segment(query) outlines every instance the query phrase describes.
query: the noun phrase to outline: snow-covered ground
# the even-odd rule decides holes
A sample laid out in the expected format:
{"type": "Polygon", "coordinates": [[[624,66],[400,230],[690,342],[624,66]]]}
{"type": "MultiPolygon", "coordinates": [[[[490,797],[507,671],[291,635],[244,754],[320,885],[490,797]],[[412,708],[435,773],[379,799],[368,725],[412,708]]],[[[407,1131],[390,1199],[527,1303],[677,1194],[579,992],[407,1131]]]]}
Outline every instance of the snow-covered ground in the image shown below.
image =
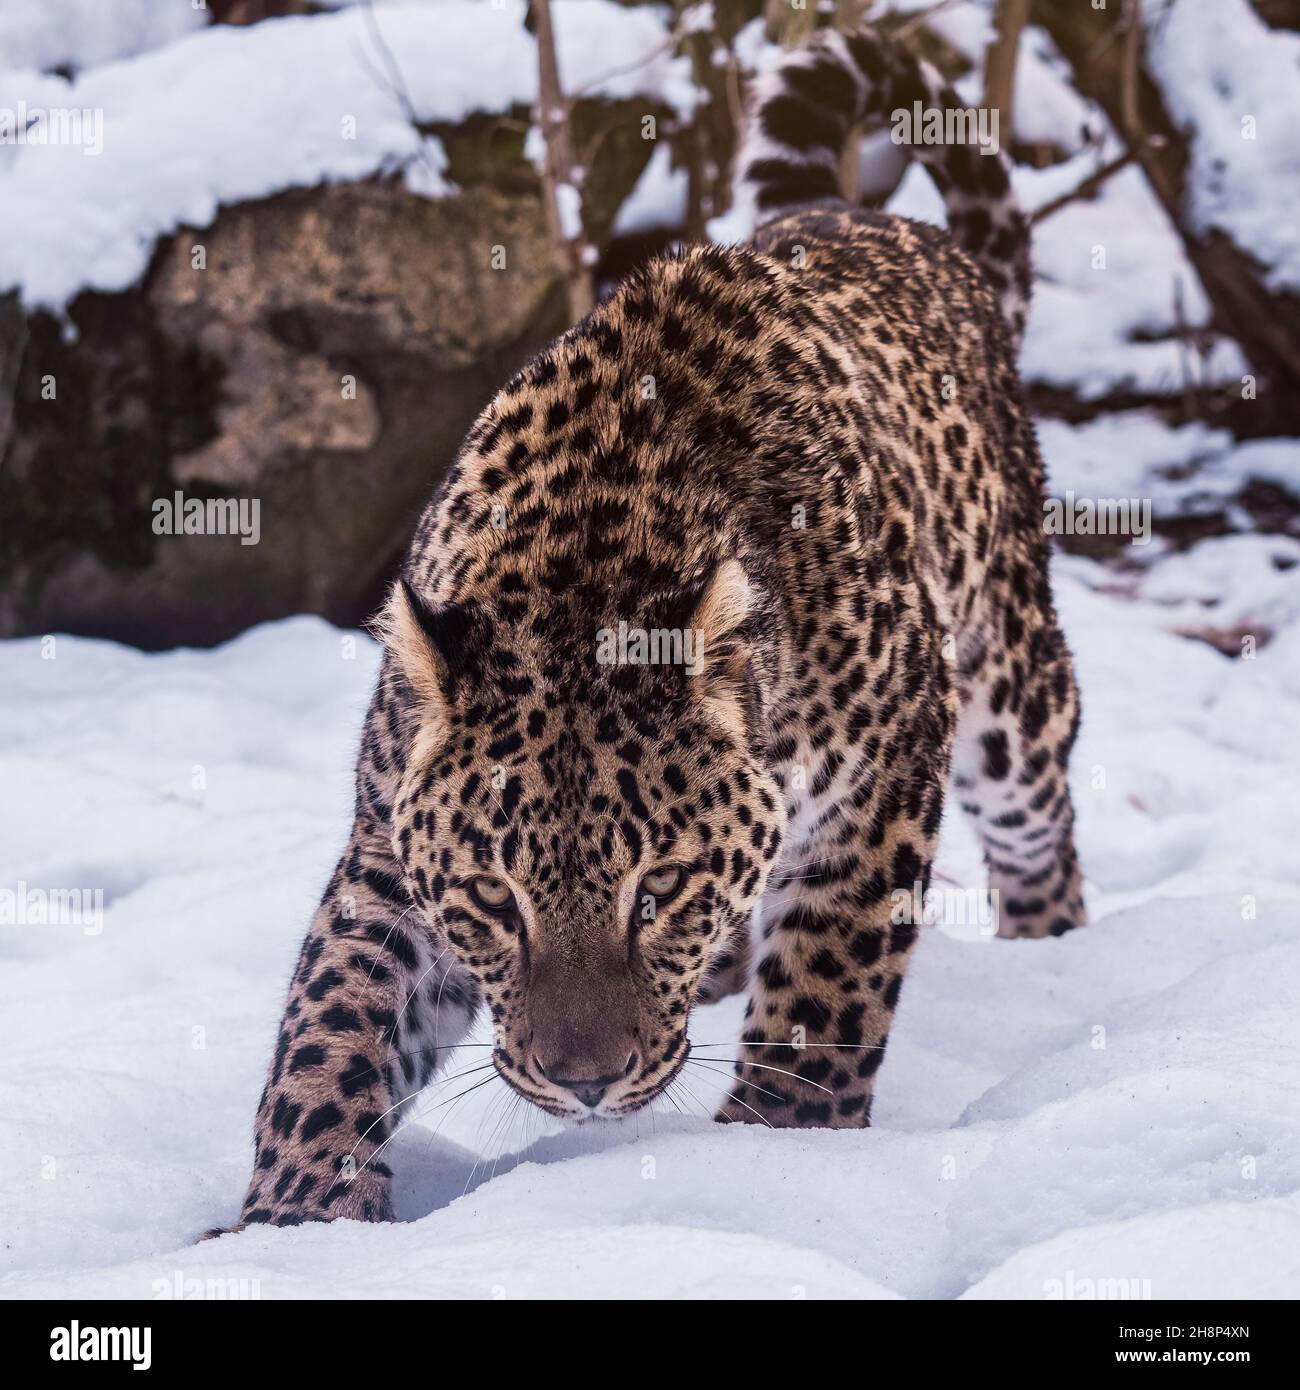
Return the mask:
{"type": "MultiPolygon", "coordinates": [[[[1055,495],[1147,500],[1154,519],[1222,512],[1233,531],[1174,554],[1159,536],[1107,569],[1073,555],[1058,560],[1057,591],[1083,684],[1085,722],[1072,771],[1093,926],[1059,940],[1005,943],[946,927],[923,932],[880,1080],[872,1130],[788,1132],[711,1123],[742,1014],[738,999],[698,1013],[682,1111],[665,1101],[625,1124],[564,1131],[482,1071],[482,1045],[463,1048],[391,1146],[399,1224],[257,1229],[196,1246],[195,1235],[236,1215],[249,1171],[252,1117],[297,945],[349,824],[353,749],[377,659],[372,642],[304,616],[259,628],[215,651],[154,655],[65,636],[0,644],[0,1297],[213,1293],[283,1296],[1281,1297],[1300,1293],[1300,539],[1255,534],[1238,496],[1252,479],[1296,492],[1300,442],[1252,439],[1135,410],[1040,429],[1055,495]],[[88,916],[45,924],[52,893],[86,890],[88,916]]],[[[536,77],[520,0],[395,0],[242,29],[207,28],[188,6],[117,0],[111,24],[93,0],[5,0],[0,23],[0,110],[84,110],[84,140],[55,146],[0,141],[0,203],[43,235],[0,241],[0,288],[58,312],[82,288],[120,289],[139,278],[160,235],[212,221],[220,206],[290,188],[402,169],[417,192],[447,197],[441,147],[412,129],[404,98],[425,122],[532,102],[536,77]],[[397,55],[404,93],[385,75],[384,46],[397,55]]],[[[1026,378],[1096,398],[1118,390],[1175,396],[1194,383],[1237,389],[1246,365],[1233,341],[1207,336],[1204,357],[1189,353],[1175,330],[1209,323],[1209,305],[1174,231],[1135,168],[1037,225],[1035,301],[1022,363],[1026,378]]],[[[1297,279],[1294,36],[1264,29],[1243,0],[1150,0],[1150,51],[1175,119],[1190,130],[1197,219],[1241,237],[1282,285],[1297,279]]],[[[666,11],[566,0],[557,22],[569,87],[691,106],[685,63],[664,49],[666,11]]],[[[1017,194],[1033,210],[1074,188],[1118,149],[1104,117],[1073,90],[1045,31],[1027,29],[1017,76],[1015,135],[1060,146],[1063,163],[1014,171],[1017,194]]],[[[624,231],[680,223],[683,180],[661,148],[619,216],[624,231]]],[[[977,64],[958,90],[976,101],[993,6],[960,0],[932,12],[932,25],[977,64]]],[[[978,887],[982,869],[971,833],[956,816],[945,823],[938,884],[978,887]]],[[[942,222],[934,185],[913,169],[889,206],[942,222]]],[[[748,68],[773,58],[753,25],[737,45],[748,68]]]]}
{"type": "MultiPolygon", "coordinates": [[[[1086,715],[1073,773],[1094,926],[1056,941],[1009,943],[935,929],[923,934],[880,1080],[875,1127],[865,1132],[786,1132],[710,1122],[728,1067],[688,1069],[694,1114],[665,1104],[624,1124],[561,1131],[495,1081],[454,1101],[481,1073],[435,1083],[392,1148],[401,1225],[258,1229],[195,1246],[195,1235],[236,1214],[249,1168],[251,1121],[289,970],[308,917],[347,829],[352,751],[376,659],[371,643],[307,617],[261,627],[216,651],[153,655],[68,636],[0,645],[0,889],[71,887],[104,889],[103,923],[0,927],[0,1228],[4,1234],[0,1296],[152,1296],[215,1279],[257,1296],[1079,1296],[1091,1279],[1142,1297],[1300,1294],[1300,860],[1296,853],[1300,720],[1300,566],[1279,565],[1267,538],[1230,537],[1231,556],[1205,548],[1151,565],[1134,598],[1114,596],[1108,573],[1075,558],[1057,566],[1062,614],[1079,659],[1086,715]],[[1236,621],[1247,620],[1261,568],[1273,573],[1267,641],[1251,659],[1230,660],[1204,643],[1175,635],[1207,574],[1236,621]]],[[[740,1023],[733,999],[696,1015],[697,1056],[727,1058],[740,1023]]],[[[979,861],[965,825],[946,824],[940,873],[962,885],[979,883],[979,861]]],[[[450,1075],[483,1062],[482,1048],[465,1048],[450,1075]]]]}

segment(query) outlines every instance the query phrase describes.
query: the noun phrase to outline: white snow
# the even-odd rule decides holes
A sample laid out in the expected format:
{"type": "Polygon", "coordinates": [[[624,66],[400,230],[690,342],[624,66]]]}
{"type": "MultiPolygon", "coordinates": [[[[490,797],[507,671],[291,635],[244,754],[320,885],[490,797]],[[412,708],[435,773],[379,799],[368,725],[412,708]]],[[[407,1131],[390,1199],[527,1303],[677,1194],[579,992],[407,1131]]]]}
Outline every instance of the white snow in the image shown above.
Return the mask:
{"type": "Polygon", "coordinates": [[[568,241],[580,240],[583,233],[581,194],[575,185],[563,182],[556,185],[555,193],[557,210],[561,236],[568,241]]]}
{"type": "Polygon", "coordinates": [[[689,176],[685,167],[672,168],[672,151],[667,141],[658,143],[632,192],[620,207],[614,225],[614,232],[619,235],[627,235],[660,227],[673,228],[682,226],[686,217],[689,176]]]}
{"type": "Polygon", "coordinates": [[[1199,230],[1221,229],[1268,268],[1267,282],[1274,288],[1300,289],[1300,146],[1300,35],[1267,26],[1246,0],[1144,0],[1147,62],[1175,122],[1192,132],[1190,190],[1192,215],[1199,230]]]}
{"type": "Polygon", "coordinates": [[[161,3],[155,0],[15,0],[5,0],[0,12],[0,61],[10,68],[49,71],[58,68],[81,69],[158,48],[209,23],[209,12],[183,0],[178,3],[161,3]]]}
{"type": "Polygon", "coordinates": [[[1182,509],[1187,503],[1189,490],[1184,479],[1173,481],[1207,460],[1223,458],[1233,446],[1229,431],[1211,428],[1198,421],[1171,429],[1155,412],[1141,409],[1099,415],[1090,421],[1075,426],[1053,418],[1038,421],[1038,438],[1048,468],[1049,484],[1054,496],[1071,489],[1078,495],[1151,496],[1157,513],[1165,506],[1182,509]]]}
{"type": "MultiPolygon", "coordinates": [[[[1165,608],[1165,625],[1174,629],[1204,627],[1227,631],[1242,628],[1260,635],[1288,629],[1300,619],[1300,540],[1287,536],[1262,537],[1242,534],[1211,537],[1189,551],[1168,556],[1142,581],[1141,594],[1165,608]]],[[[1300,676],[1300,669],[1292,668],[1292,676],[1300,676]]]]}
{"type": "Polygon", "coordinates": [[[1089,137],[1098,138],[1109,130],[1109,123],[1099,108],[1080,95],[1071,83],[1069,66],[1055,46],[1046,30],[1037,25],[1027,25],[1022,33],[1012,99],[1014,135],[1017,140],[1027,143],[1046,143],[1073,154],[1082,149],[1089,137]]]}
{"type": "MultiPolygon", "coordinates": [[[[64,107],[102,114],[104,148],[96,155],[77,144],[0,145],[0,201],[12,222],[41,232],[0,239],[0,292],[18,286],[26,305],[59,309],[81,289],[119,290],[133,283],[145,270],[156,239],[183,225],[207,227],[221,205],[262,197],[287,189],[405,169],[420,155],[421,137],[408,118],[408,107],[421,122],[455,122],[471,112],[532,104],[536,97],[536,46],[523,25],[524,1],[441,0],[436,4],[391,1],[366,9],[199,30],[165,46],[91,69],[72,82],[26,70],[0,71],[0,109],[64,107]]],[[[658,9],[626,9],[609,0],[567,0],[556,9],[557,46],[565,89],[617,99],[644,95],[688,113],[695,98],[687,60],[661,51],[668,30],[658,9]]],[[[434,187],[428,167],[413,177],[420,192],[434,187]]]]}
{"type": "Polygon", "coordinates": [[[455,186],[444,176],[449,162],[442,141],[433,136],[424,136],[418,154],[405,168],[403,178],[405,186],[416,195],[433,199],[445,197],[455,192],[455,186]]]}
{"type": "MultiPolygon", "coordinates": [[[[257,1229],[195,1247],[195,1234],[236,1214],[248,1173],[251,1122],[289,972],[312,907],[347,831],[352,754],[377,656],[371,642],[306,616],[260,627],[215,651],[151,655],[69,636],[0,646],[0,888],[80,886],[105,890],[103,929],[21,925],[0,929],[0,1229],[5,1230],[0,1296],[158,1296],[187,1279],[241,1279],[260,1296],[1079,1297],[1092,1280],[1124,1280],[1153,1297],[1296,1296],[1300,1283],[1300,875],[1294,790],[1300,747],[1300,567],[1276,570],[1279,539],[1236,536],[1230,562],[1216,541],[1151,565],[1134,600],[1107,591],[1109,572],[1073,557],[1058,565],[1059,606],[1078,658],[1086,714],[1072,773],[1094,925],[1056,941],[1009,943],[924,932],[880,1079],[874,1129],[846,1133],[715,1126],[708,1118],[728,1068],[688,1068],[689,1114],[667,1105],[621,1124],[563,1131],[494,1082],[456,1102],[482,1049],[465,1048],[392,1146],[399,1224],[257,1229]],[[1206,575],[1238,619],[1277,629],[1252,660],[1236,660],[1168,631],[1170,596],[1193,600],[1206,575]],[[1253,591],[1262,573],[1273,572],[1288,594],[1253,591]]],[[[740,1025],[740,1001],[728,1000],[693,1019],[696,1057],[728,1058],[740,1025]]],[[[954,816],[944,826],[940,879],[978,885],[979,859],[969,829],[954,816]]],[[[1165,452],[1193,454],[1218,439],[1175,434],[1165,452]]]]}
{"type": "MultiPolygon", "coordinates": [[[[1138,167],[1131,165],[1110,176],[1096,195],[1066,205],[1036,225],[1033,240],[1035,282],[1021,366],[1026,378],[1076,390],[1083,399],[1097,398],[1116,388],[1158,394],[1175,394],[1186,385],[1221,385],[1236,380],[1249,369],[1236,344],[1211,334],[1205,357],[1171,336],[1180,326],[1202,329],[1209,319],[1209,303],[1179,239],[1138,167]]],[[[1111,157],[1115,147],[1109,146],[1042,171],[1017,167],[1013,183],[1024,206],[1032,211],[1077,186],[1111,157]]]]}
{"type": "Polygon", "coordinates": [[[1291,438],[1259,439],[1235,443],[1228,431],[1193,422],[1171,429],[1151,410],[1140,409],[1103,414],[1075,427],[1054,418],[1039,421],[1038,432],[1054,496],[1063,496],[1068,490],[1079,497],[1150,497],[1154,514],[1158,517],[1220,511],[1252,481],[1267,482],[1300,498],[1300,441],[1291,438]]]}

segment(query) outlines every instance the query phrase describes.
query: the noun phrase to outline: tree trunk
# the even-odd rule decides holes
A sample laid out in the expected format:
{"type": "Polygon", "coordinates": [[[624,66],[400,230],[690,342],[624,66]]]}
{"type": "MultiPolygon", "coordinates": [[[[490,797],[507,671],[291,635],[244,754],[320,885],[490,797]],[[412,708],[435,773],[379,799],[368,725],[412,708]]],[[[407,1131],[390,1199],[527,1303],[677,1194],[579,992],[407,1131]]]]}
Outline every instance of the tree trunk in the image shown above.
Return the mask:
{"type": "Polygon", "coordinates": [[[1013,138],[1012,122],[1014,82],[1020,35],[1029,17],[1030,0],[998,0],[995,18],[995,37],[986,50],[984,102],[987,109],[1000,111],[999,122],[1004,134],[1002,143],[1009,148],[1013,138]]]}

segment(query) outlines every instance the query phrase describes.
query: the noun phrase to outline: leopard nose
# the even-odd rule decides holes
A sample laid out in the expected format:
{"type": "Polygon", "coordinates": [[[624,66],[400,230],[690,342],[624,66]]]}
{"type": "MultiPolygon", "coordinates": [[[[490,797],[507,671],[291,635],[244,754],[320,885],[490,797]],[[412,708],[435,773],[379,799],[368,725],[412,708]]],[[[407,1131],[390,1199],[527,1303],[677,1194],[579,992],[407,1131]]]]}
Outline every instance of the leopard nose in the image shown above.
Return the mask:
{"type": "Polygon", "coordinates": [[[635,1065],[636,1053],[631,1053],[623,1071],[595,1078],[583,1078],[572,1074],[582,1069],[577,1065],[564,1059],[544,1066],[539,1058],[534,1055],[534,1062],[541,1074],[555,1086],[568,1090],[583,1104],[592,1110],[598,1106],[610,1087],[630,1073],[635,1065]]]}
{"type": "Polygon", "coordinates": [[[569,1090],[583,1104],[592,1109],[599,1105],[609,1087],[618,1077],[612,1077],[591,1081],[572,1081],[560,1078],[554,1079],[554,1084],[569,1090]]]}

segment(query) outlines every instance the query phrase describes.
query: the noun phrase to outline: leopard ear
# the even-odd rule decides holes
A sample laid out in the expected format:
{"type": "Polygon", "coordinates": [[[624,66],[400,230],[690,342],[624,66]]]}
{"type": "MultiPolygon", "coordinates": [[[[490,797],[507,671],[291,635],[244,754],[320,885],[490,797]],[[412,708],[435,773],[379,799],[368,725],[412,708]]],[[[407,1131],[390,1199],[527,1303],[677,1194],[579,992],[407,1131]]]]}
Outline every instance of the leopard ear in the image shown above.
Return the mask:
{"type": "Polygon", "coordinates": [[[464,606],[456,604],[434,606],[426,602],[405,578],[401,577],[394,583],[386,603],[374,623],[375,630],[419,700],[437,708],[445,708],[455,693],[456,685],[466,666],[473,625],[470,614],[464,606]]]}
{"type": "Polygon", "coordinates": [[[732,557],[717,564],[700,589],[690,623],[696,662],[688,669],[693,682],[697,681],[708,711],[744,742],[753,737],[761,724],[767,707],[765,665],[754,639],[761,622],[763,605],[761,592],[742,563],[732,557]]]}
{"type": "Polygon", "coordinates": [[[741,630],[752,615],[756,605],[756,591],[745,568],[738,560],[731,558],[718,563],[705,581],[694,611],[693,626],[717,644],[741,630]]]}

